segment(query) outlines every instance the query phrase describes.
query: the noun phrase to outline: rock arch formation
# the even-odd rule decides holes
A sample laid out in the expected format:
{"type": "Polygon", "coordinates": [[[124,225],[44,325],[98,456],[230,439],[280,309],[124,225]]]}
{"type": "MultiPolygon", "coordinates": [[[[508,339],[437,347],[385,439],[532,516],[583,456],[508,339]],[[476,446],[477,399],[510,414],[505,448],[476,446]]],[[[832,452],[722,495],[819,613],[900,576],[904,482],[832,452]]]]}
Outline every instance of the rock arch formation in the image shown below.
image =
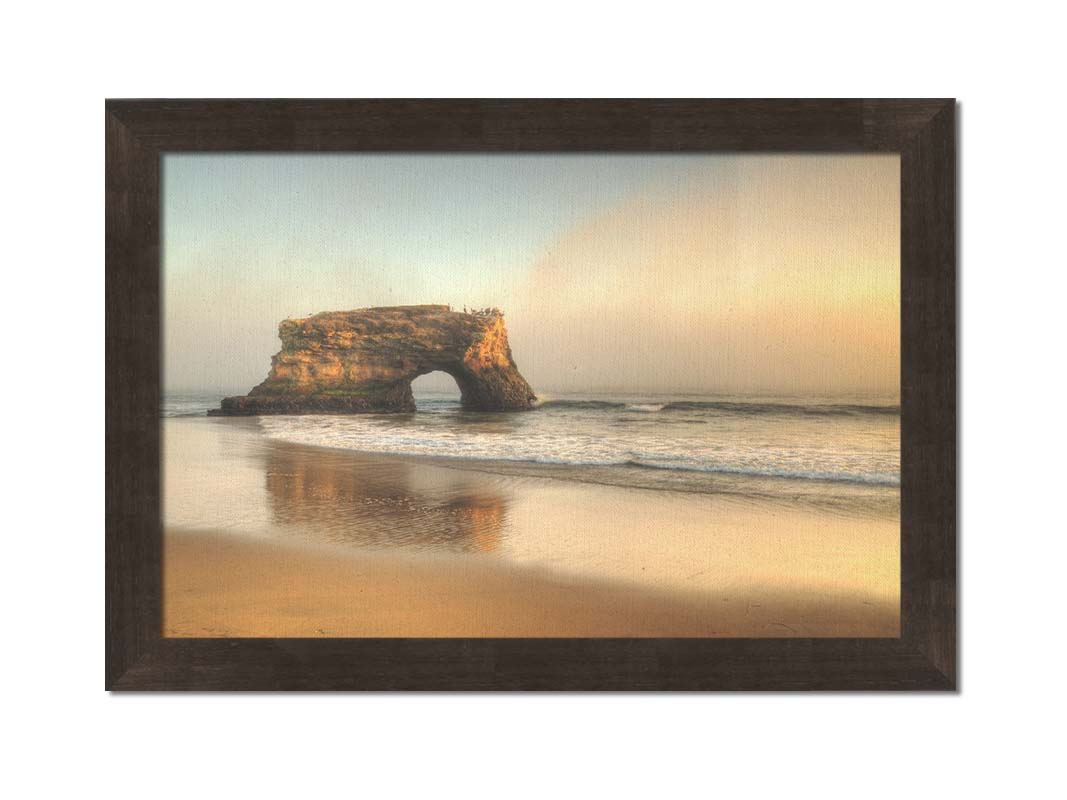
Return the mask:
{"type": "Polygon", "coordinates": [[[273,357],[270,375],[247,395],[225,398],[217,415],[390,412],[416,411],[410,383],[419,375],[443,370],[456,380],[464,409],[487,411],[522,410],[531,408],[536,398],[512,358],[502,313],[494,309],[475,313],[454,312],[445,304],[370,308],[344,312],[323,312],[307,318],[285,320],[278,326],[283,349],[273,357]]]}

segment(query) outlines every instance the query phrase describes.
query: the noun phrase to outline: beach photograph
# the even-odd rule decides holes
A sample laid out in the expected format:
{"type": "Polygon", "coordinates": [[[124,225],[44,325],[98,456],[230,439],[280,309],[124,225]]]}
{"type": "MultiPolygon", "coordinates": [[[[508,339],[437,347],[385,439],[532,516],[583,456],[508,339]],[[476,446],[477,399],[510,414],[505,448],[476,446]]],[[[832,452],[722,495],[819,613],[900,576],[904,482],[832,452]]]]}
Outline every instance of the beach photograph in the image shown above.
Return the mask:
{"type": "Polygon", "coordinates": [[[167,637],[898,637],[900,627],[900,163],[897,154],[317,154],[169,153],[162,159],[162,378],[163,634],[167,637]]]}

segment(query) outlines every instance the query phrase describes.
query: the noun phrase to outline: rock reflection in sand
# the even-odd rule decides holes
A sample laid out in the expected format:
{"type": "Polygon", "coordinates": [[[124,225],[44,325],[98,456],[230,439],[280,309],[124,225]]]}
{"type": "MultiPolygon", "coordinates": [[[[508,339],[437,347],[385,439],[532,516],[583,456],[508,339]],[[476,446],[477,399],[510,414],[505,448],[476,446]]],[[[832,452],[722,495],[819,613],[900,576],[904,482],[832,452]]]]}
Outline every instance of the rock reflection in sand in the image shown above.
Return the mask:
{"type": "Polygon", "coordinates": [[[461,472],[402,462],[363,459],[344,453],[274,444],[263,454],[268,503],[276,525],[318,534],[334,542],[376,548],[399,547],[466,552],[494,552],[501,544],[507,513],[506,495],[461,472]]]}

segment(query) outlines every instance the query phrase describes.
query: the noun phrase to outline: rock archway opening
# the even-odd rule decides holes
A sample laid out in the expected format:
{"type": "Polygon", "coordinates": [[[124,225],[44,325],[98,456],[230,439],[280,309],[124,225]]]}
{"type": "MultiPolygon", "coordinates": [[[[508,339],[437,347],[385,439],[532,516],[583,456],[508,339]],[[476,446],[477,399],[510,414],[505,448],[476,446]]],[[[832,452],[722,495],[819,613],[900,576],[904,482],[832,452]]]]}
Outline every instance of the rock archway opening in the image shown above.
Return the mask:
{"type": "Polygon", "coordinates": [[[452,410],[460,410],[462,406],[462,400],[460,388],[455,378],[444,371],[433,371],[416,377],[410,384],[417,412],[452,410]]]}

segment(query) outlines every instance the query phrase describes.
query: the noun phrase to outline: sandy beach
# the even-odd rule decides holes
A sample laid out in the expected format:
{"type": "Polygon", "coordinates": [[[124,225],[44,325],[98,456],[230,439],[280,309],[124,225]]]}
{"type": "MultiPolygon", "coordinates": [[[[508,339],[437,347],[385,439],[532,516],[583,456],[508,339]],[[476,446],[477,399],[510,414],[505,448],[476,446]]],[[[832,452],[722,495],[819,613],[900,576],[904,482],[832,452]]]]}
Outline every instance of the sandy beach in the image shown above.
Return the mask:
{"type": "Polygon", "coordinates": [[[460,557],[399,557],[257,541],[219,532],[171,530],[165,539],[164,630],[166,636],[217,637],[525,637],[856,636],[896,635],[896,610],[850,597],[742,590],[725,597],[636,588],[607,582],[568,580],[537,569],[524,570],[460,557]]]}
{"type": "Polygon", "coordinates": [[[255,420],[189,418],[164,420],[165,532],[164,633],[168,636],[206,637],[317,636],[897,636],[899,600],[899,527],[895,515],[876,508],[876,513],[688,492],[637,489],[540,475],[514,474],[485,465],[454,465],[298,445],[263,438],[255,420]]]}

